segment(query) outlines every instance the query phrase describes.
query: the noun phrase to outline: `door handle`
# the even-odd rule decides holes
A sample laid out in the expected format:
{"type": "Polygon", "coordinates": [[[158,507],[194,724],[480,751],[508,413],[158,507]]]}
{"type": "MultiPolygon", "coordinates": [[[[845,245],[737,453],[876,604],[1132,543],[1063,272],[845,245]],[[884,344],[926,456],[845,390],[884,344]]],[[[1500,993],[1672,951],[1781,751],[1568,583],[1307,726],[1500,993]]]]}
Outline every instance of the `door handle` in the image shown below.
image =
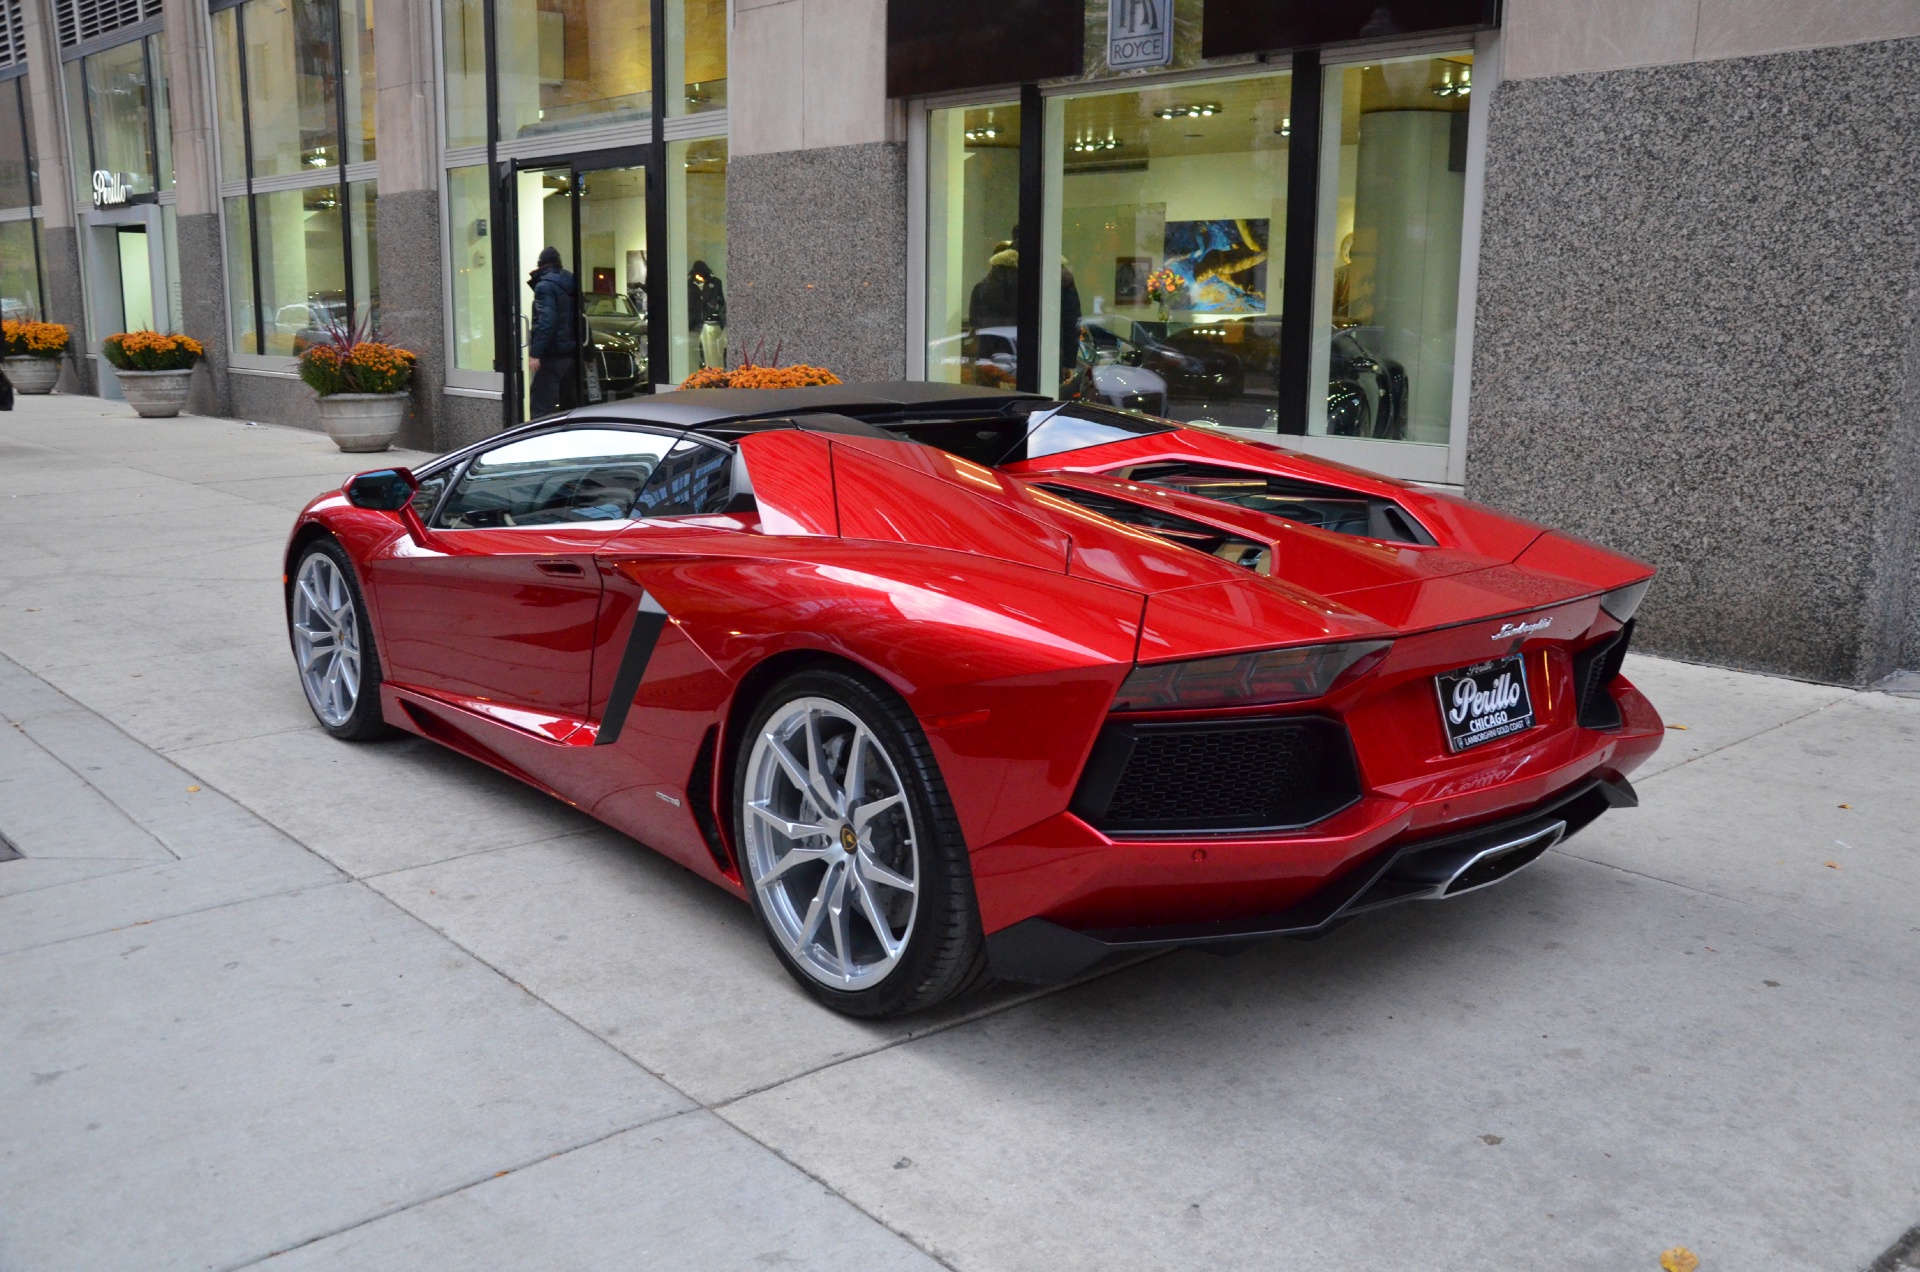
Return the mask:
{"type": "Polygon", "coordinates": [[[576,578],[584,578],[584,569],[576,563],[564,561],[542,561],[537,563],[537,568],[543,573],[553,577],[576,578]]]}

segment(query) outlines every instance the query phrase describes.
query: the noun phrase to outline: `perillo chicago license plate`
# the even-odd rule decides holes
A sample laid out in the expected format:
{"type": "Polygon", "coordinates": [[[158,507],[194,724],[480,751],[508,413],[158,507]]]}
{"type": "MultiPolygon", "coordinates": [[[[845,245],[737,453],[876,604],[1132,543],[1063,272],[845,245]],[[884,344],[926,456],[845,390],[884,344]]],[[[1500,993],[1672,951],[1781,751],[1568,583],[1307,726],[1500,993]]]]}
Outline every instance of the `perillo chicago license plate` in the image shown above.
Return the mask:
{"type": "Polygon", "coordinates": [[[1522,655],[1514,654],[1434,677],[1450,749],[1456,753],[1531,729],[1536,722],[1526,681],[1522,655]]]}

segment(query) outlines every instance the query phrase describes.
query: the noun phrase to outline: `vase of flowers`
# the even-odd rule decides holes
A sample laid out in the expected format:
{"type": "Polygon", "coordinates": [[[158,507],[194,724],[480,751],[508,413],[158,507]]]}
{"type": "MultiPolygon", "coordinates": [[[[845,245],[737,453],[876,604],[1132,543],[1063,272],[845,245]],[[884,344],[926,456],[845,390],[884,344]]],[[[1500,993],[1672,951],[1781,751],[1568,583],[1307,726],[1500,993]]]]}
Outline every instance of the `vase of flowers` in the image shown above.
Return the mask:
{"type": "Polygon", "coordinates": [[[102,340],[102,354],[114,369],[125,398],[142,418],[176,417],[187,401],[194,366],[204,354],[204,346],[193,338],[179,334],[141,331],[111,334],[102,340]]]}
{"type": "Polygon", "coordinates": [[[24,394],[46,394],[51,392],[58,379],[61,359],[69,343],[69,331],[63,324],[44,322],[8,320],[0,324],[0,343],[5,349],[0,361],[9,380],[17,392],[24,394]]]}
{"type": "Polygon", "coordinates": [[[1146,291],[1149,301],[1156,306],[1162,324],[1169,322],[1171,310],[1184,300],[1186,291],[1186,281],[1175,271],[1164,266],[1149,275],[1146,281],[1146,291]]]}
{"type": "Polygon", "coordinates": [[[300,373],[304,382],[316,392],[322,426],[342,452],[379,452],[390,447],[404,422],[411,399],[411,385],[416,359],[413,353],[375,339],[369,328],[330,329],[327,342],[309,347],[300,357],[300,373]]]}

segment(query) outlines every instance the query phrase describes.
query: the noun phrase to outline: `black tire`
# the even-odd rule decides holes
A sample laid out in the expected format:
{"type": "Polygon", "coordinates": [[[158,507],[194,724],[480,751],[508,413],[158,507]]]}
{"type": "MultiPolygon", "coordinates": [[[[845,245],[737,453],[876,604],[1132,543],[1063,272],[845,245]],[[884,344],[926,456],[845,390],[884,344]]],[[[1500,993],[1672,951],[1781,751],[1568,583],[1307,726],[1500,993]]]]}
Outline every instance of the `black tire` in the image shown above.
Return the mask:
{"type": "Polygon", "coordinates": [[[820,667],[799,672],[779,681],[761,699],[739,741],[732,789],[736,829],[745,826],[749,796],[749,767],[754,745],[773,717],[800,698],[826,699],[857,716],[893,765],[913,818],[919,907],[897,963],[877,984],[850,992],[823,983],[801,967],[782,944],[754,876],[754,856],[740,835],[742,876],[756,915],[775,955],[796,981],[826,1007],[850,1016],[873,1019],[923,1010],[976,988],[987,979],[988,966],[966,843],[927,739],[907,705],[885,684],[856,670],[820,667]]]}
{"type": "Polygon", "coordinates": [[[302,689],[318,722],[331,735],[342,740],[365,741],[387,736],[394,731],[383,718],[379,699],[383,676],[366,601],[349,554],[331,536],[314,539],[301,550],[291,572],[288,608],[289,638],[296,657],[296,671],[301,677],[302,689]],[[300,666],[300,641],[294,624],[299,602],[294,592],[307,571],[308,562],[316,557],[324,557],[337,572],[351,598],[358,641],[359,675],[352,709],[341,722],[330,722],[315,698],[315,692],[300,666]]]}

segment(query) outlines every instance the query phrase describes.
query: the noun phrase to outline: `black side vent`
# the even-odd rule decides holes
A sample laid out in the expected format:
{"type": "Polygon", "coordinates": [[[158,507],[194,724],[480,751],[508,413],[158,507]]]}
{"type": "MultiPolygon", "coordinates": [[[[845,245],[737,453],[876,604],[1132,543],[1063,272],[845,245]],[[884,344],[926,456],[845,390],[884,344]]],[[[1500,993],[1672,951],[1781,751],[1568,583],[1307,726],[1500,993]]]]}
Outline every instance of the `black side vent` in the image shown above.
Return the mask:
{"type": "Polygon", "coordinates": [[[1619,632],[1579,652],[1573,659],[1573,679],[1578,707],[1578,724],[1584,728],[1607,731],[1619,729],[1624,723],[1617,705],[1607,688],[1620,673],[1635,625],[1630,620],[1619,632]]]}
{"type": "Polygon", "coordinates": [[[1437,541],[1416,518],[1395,502],[1344,489],[1242,469],[1184,461],[1169,461],[1136,466],[1124,474],[1128,479],[1277,516],[1336,533],[1433,546],[1437,541]]]}
{"type": "Polygon", "coordinates": [[[1070,808],[1101,831],[1115,836],[1284,831],[1319,822],[1357,801],[1361,792],[1357,766],[1345,727],[1328,717],[1306,716],[1222,721],[1107,724],[1095,746],[1070,808]]]}
{"type": "Polygon", "coordinates": [[[713,786],[714,758],[718,740],[718,727],[713,725],[707,731],[700,744],[686,788],[689,807],[716,866],[725,873],[732,870],[732,863],[713,808],[711,794],[713,786]]]}
{"type": "Polygon", "coordinates": [[[1128,500],[1071,486],[1044,484],[1041,489],[1082,508],[1123,524],[1143,529],[1175,544],[1193,548],[1260,574],[1269,574],[1271,550],[1269,546],[1196,521],[1128,500]]]}

